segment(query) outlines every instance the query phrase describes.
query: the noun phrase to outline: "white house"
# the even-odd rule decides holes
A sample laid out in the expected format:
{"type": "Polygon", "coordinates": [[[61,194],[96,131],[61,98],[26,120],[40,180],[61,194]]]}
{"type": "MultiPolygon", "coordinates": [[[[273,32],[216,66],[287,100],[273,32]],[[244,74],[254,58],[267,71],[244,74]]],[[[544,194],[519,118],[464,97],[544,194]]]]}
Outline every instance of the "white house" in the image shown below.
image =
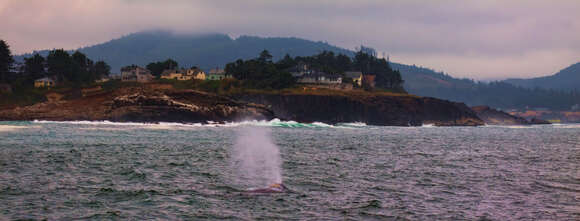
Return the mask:
{"type": "Polygon", "coordinates": [[[342,82],[342,77],[339,75],[333,75],[320,72],[318,73],[308,74],[300,76],[297,81],[298,83],[309,84],[341,84],[342,82]]]}
{"type": "Polygon", "coordinates": [[[137,66],[133,66],[126,69],[120,70],[122,71],[121,76],[121,80],[125,82],[132,82],[130,81],[144,83],[152,81],[154,77],[153,76],[150,71],[144,68],[137,66]]]}

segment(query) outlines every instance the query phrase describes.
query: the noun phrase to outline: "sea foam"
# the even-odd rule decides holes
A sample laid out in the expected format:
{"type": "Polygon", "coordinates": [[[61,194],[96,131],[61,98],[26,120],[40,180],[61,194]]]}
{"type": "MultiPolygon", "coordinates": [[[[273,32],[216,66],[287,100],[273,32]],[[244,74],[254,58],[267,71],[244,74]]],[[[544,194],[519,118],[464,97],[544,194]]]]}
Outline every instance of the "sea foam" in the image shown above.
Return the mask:
{"type": "MultiPolygon", "coordinates": [[[[63,124],[82,125],[105,126],[118,126],[138,128],[149,129],[173,129],[199,127],[238,127],[247,126],[270,127],[302,128],[357,128],[366,127],[367,125],[361,122],[347,123],[341,123],[334,125],[319,122],[307,123],[301,123],[294,121],[283,121],[277,118],[270,120],[249,120],[237,122],[229,122],[221,123],[209,121],[203,124],[201,123],[176,123],[170,122],[148,123],[124,122],[98,121],[56,121],[34,120],[33,123],[42,124],[63,124]]],[[[98,129],[98,127],[92,129],[98,129]]]]}

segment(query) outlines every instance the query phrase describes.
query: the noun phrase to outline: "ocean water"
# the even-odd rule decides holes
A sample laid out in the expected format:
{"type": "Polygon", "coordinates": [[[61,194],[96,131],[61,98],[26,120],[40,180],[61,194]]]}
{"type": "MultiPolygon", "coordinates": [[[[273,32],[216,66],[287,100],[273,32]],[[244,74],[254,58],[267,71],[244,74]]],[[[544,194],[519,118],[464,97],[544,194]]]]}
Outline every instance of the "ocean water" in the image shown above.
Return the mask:
{"type": "Polygon", "coordinates": [[[269,122],[257,121],[222,125],[113,123],[109,122],[0,122],[0,220],[27,219],[46,220],[143,220],[150,219],[189,220],[421,220],[580,220],[580,124],[501,127],[497,126],[471,127],[373,127],[359,123],[328,125],[319,123],[304,124],[274,120],[269,122]],[[253,164],[239,162],[263,154],[268,160],[260,165],[269,171],[266,176],[278,176],[289,190],[283,193],[250,194],[246,190],[268,184],[254,182],[239,171],[248,171],[253,164]],[[259,148],[251,154],[238,155],[243,148],[259,148]],[[261,146],[264,141],[268,148],[261,146]]]}

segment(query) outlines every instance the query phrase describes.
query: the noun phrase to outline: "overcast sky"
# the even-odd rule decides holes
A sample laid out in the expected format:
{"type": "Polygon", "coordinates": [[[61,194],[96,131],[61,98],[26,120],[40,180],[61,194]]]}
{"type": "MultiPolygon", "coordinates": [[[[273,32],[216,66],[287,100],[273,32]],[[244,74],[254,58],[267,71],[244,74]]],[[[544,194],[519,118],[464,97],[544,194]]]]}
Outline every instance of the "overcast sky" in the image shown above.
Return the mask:
{"type": "Polygon", "coordinates": [[[320,41],[351,49],[363,44],[390,55],[392,61],[423,66],[446,72],[453,76],[480,79],[500,79],[510,77],[531,77],[551,74],[567,66],[580,61],[580,0],[574,0],[472,0],[299,0],[285,1],[259,0],[98,0],[0,0],[0,38],[8,42],[14,55],[36,50],[54,48],[72,49],[104,42],[130,33],[153,29],[161,29],[187,33],[218,32],[233,35],[255,35],[268,37],[291,36],[320,41]]]}

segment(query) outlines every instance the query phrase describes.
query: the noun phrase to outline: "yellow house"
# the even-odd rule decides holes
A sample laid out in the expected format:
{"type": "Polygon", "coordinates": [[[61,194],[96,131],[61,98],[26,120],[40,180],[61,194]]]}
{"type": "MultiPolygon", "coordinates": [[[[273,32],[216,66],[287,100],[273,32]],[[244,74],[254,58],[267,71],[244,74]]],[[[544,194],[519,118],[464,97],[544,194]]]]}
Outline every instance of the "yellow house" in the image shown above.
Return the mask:
{"type": "Polygon", "coordinates": [[[162,73],[161,78],[162,79],[171,79],[178,80],[182,79],[184,75],[183,74],[181,70],[166,70],[162,73]]]}
{"type": "Polygon", "coordinates": [[[201,80],[206,80],[206,75],[204,71],[198,69],[196,70],[189,69],[193,71],[193,73],[194,79],[201,80]]]}
{"type": "Polygon", "coordinates": [[[34,85],[36,88],[49,87],[54,87],[55,85],[55,81],[47,77],[43,78],[35,80],[34,85]]]}
{"type": "Polygon", "coordinates": [[[359,87],[362,86],[363,76],[362,72],[346,72],[344,73],[346,78],[351,78],[354,84],[358,85],[359,87]]]}
{"type": "Polygon", "coordinates": [[[204,72],[198,69],[182,69],[180,70],[168,70],[164,71],[161,77],[163,79],[172,79],[181,81],[185,81],[195,79],[205,80],[206,77],[204,72]]]}

